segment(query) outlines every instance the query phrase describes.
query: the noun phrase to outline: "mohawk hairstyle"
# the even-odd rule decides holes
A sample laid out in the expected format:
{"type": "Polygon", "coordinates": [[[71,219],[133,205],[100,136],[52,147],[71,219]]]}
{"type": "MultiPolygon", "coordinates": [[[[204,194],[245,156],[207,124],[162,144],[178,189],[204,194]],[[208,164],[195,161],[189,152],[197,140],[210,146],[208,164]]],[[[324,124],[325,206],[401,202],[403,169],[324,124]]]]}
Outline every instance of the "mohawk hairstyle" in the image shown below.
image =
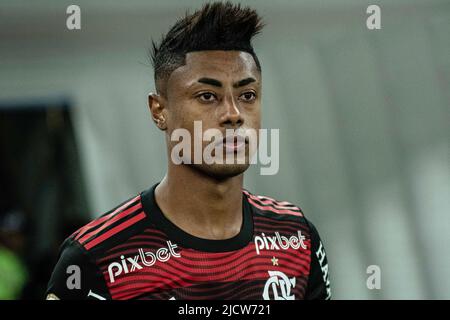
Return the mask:
{"type": "Polygon", "coordinates": [[[177,68],[185,64],[185,57],[188,52],[208,50],[234,50],[247,52],[252,55],[259,71],[261,71],[261,66],[251,44],[251,39],[260,32],[264,25],[256,11],[248,7],[242,8],[239,3],[235,5],[228,1],[203,4],[202,8],[191,15],[187,12],[185,16],[177,21],[165,36],[163,36],[159,45],[152,39],[152,48],[150,53],[154,72],[155,83],[158,91],[161,87],[163,82],[166,82],[172,72],[177,68]]]}

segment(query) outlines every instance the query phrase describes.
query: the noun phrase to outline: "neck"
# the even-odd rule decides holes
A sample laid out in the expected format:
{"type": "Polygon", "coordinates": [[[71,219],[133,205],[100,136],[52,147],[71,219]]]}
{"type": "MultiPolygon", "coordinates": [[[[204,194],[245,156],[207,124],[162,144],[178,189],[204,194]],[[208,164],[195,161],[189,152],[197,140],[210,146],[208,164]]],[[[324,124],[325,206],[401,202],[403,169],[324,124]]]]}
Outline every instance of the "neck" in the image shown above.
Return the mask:
{"type": "Polygon", "coordinates": [[[238,234],[242,225],[242,196],[243,174],[219,181],[204,174],[189,166],[181,165],[169,167],[166,175],[155,190],[155,197],[158,204],[165,216],[178,227],[188,233],[199,238],[219,240],[231,238],[238,234]]]}

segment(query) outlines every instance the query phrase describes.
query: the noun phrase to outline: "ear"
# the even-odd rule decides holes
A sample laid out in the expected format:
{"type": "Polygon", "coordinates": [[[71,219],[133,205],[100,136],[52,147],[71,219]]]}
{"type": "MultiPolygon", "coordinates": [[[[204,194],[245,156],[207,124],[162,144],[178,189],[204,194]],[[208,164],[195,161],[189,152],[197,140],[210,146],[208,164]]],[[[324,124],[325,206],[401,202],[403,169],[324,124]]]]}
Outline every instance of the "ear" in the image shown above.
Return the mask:
{"type": "Polygon", "coordinates": [[[166,119],[164,114],[165,112],[165,102],[163,97],[158,94],[152,93],[151,92],[148,96],[148,104],[151,115],[153,120],[159,129],[163,131],[167,129],[166,119]]]}

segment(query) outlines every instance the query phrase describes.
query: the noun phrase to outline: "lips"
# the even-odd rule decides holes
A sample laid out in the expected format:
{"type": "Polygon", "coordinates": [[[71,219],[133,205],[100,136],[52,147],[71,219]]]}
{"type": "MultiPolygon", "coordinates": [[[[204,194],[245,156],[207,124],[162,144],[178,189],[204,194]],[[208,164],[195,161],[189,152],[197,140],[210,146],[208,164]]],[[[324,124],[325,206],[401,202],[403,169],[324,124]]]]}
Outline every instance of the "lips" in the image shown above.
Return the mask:
{"type": "Polygon", "coordinates": [[[244,148],[248,143],[248,138],[247,136],[237,135],[228,135],[230,136],[226,136],[220,144],[223,145],[224,149],[228,152],[236,152],[244,148]]]}

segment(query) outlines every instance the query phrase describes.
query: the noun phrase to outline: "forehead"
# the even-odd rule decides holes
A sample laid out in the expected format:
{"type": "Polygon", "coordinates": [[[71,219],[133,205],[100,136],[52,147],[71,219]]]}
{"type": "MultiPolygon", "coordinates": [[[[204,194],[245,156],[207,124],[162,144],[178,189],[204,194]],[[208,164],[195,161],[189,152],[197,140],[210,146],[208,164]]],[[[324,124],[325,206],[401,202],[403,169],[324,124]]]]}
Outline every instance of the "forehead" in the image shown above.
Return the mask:
{"type": "Polygon", "coordinates": [[[191,81],[195,81],[201,77],[210,77],[219,80],[228,81],[240,80],[247,77],[252,77],[258,80],[260,79],[260,73],[257,68],[256,64],[251,54],[241,51],[230,51],[213,50],[209,51],[202,51],[190,52],[186,54],[185,64],[174,70],[169,78],[168,85],[182,82],[187,84],[191,81]]]}

